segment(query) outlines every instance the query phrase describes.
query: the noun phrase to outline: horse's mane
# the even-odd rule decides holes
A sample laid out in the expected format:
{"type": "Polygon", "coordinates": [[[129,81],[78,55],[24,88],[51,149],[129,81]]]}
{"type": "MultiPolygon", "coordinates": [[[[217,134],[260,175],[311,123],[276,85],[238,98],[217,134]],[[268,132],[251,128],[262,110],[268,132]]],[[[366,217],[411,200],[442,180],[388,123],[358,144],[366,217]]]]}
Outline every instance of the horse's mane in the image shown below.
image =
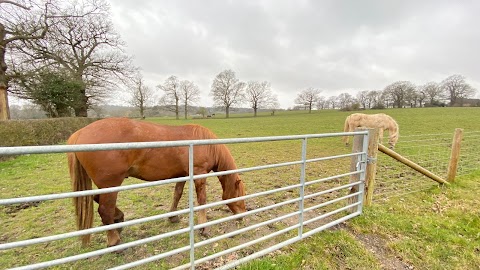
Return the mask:
{"type": "MultiPolygon", "coordinates": [[[[221,171],[235,169],[237,168],[234,159],[229,150],[224,144],[214,144],[210,145],[206,145],[210,155],[214,158],[216,166],[213,171],[221,171]]],[[[218,138],[213,132],[206,128],[199,125],[191,124],[186,126],[191,126],[193,133],[194,137],[198,139],[216,139],[218,138]]]]}
{"type": "Polygon", "coordinates": [[[217,139],[217,137],[213,132],[206,128],[202,126],[194,124],[189,124],[185,126],[192,128],[193,135],[195,138],[202,139],[217,139]]]}

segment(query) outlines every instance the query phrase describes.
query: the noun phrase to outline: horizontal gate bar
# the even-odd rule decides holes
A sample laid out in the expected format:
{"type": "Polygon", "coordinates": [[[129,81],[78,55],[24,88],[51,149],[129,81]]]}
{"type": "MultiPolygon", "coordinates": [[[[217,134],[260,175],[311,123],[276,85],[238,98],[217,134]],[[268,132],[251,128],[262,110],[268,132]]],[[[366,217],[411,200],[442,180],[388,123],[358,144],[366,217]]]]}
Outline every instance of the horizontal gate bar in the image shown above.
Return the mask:
{"type": "Polygon", "coordinates": [[[115,143],[91,144],[63,145],[35,146],[0,147],[0,155],[14,155],[31,154],[54,153],[79,152],[97,151],[120,150],[154,148],[177,147],[193,145],[229,144],[236,143],[264,142],[269,141],[276,141],[295,140],[309,138],[321,138],[342,136],[363,135],[367,135],[368,131],[356,131],[354,132],[343,132],[335,133],[315,134],[280,136],[254,137],[250,138],[213,139],[205,140],[189,140],[169,141],[147,142],[115,143]]]}

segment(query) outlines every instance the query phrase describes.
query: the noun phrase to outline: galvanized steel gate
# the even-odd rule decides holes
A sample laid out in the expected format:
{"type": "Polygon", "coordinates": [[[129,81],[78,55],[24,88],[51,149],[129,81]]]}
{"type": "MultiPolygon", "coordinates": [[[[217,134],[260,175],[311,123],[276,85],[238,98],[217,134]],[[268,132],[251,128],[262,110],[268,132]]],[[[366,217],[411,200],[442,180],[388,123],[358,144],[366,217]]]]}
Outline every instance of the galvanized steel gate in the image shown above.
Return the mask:
{"type": "Polygon", "coordinates": [[[189,214],[189,227],[130,242],[107,248],[50,261],[37,263],[20,267],[13,269],[36,269],[63,264],[129,248],[185,233],[189,233],[189,245],[113,268],[111,269],[126,269],[162,259],[181,252],[189,252],[190,263],[178,266],[174,269],[195,269],[195,265],[208,261],[266,240],[293,230],[298,230],[296,236],[244,257],[221,266],[219,269],[228,269],[286,246],[361,214],[363,202],[365,171],[367,161],[368,131],[358,131],[356,132],[246,138],[157,142],[127,143],[84,145],[65,145],[21,147],[0,147],[0,155],[11,155],[53,153],[150,148],[173,147],[185,146],[189,147],[189,161],[190,175],[187,177],[95,190],[9,199],[0,199],[0,205],[4,205],[61,199],[108,193],[162,185],[184,181],[188,181],[189,185],[188,194],[189,208],[167,213],[84,230],[14,242],[0,243],[0,251],[79,236],[133,225],[183,214],[189,214]],[[194,146],[213,144],[226,144],[277,141],[302,140],[302,156],[301,160],[198,175],[193,175],[193,166],[194,146]],[[237,198],[210,203],[202,206],[195,206],[193,192],[195,179],[288,166],[301,165],[299,180],[297,184],[256,193],[237,198]],[[194,225],[194,212],[199,210],[221,205],[239,200],[250,200],[263,196],[293,189],[299,189],[299,197],[260,208],[251,210],[241,214],[225,217],[202,224],[194,225]],[[298,210],[260,223],[255,224],[218,236],[198,242],[194,242],[194,234],[195,230],[255,214],[292,203],[298,203],[298,210]],[[241,234],[291,217],[298,217],[298,223],[275,232],[202,258],[195,258],[195,249],[235,235],[241,234]],[[363,136],[363,148],[362,152],[307,159],[307,140],[315,138],[340,137],[345,135],[350,136],[363,136]],[[344,158],[357,158],[356,170],[310,181],[305,181],[305,168],[307,163],[344,158]],[[360,180],[311,194],[305,195],[304,190],[308,186],[350,176],[357,176],[360,180]],[[307,208],[303,207],[305,200],[333,192],[348,189],[355,186],[360,191],[342,196],[307,208]],[[306,220],[304,214],[331,204],[354,199],[352,203],[306,220]],[[306,231],[304,226],[353,209],[341,218],[329,220],[324,224],[306,231]]]}

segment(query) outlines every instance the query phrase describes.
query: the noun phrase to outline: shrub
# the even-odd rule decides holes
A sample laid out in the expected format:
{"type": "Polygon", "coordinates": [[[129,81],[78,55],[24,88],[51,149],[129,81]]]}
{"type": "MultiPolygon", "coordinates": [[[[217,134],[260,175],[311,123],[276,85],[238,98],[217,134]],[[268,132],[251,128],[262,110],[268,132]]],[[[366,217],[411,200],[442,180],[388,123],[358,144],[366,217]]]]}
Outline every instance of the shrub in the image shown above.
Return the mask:
{"type": "MultiPolygon", "coordinates": [[[[57,118],[54,119],[15,120],[5,121],[0,122],[0,147],[11,146],[23,146],[46,145],[52,145],[61,143],[66,141],[71,134],[77,130],[99,119],[96,118],[57,118]]],[[[2,160],[2,156],[0,156],[0,160],[2,160]]]]}

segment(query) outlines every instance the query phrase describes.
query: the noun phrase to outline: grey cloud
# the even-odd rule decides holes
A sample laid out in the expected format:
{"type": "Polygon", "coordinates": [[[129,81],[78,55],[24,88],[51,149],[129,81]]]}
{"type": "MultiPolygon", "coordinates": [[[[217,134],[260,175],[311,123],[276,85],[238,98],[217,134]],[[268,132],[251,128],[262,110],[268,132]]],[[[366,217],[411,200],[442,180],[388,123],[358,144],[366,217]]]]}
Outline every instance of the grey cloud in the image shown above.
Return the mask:
{"type": "Polygon", "coordinates": [[[215,75],[225,69],[233,69],[241,80],[268,80],[279,94],[283,108],[292,106],[295,93],[308,87],[323,89],[323,95],[328,96],[348,91],[380,89],[397,80],[408,80],[420,84],[433,80],[439,81],[454,73],[462,73],[475,87],[480,88],[478,74],[480,60],[477,51],[480,44],[480,34],[476,26],[480,24],[476,11],[480,9],[480,2],[471,1],[297,1],[264,0],[256,1],[116,1],[111,3],[115,26],[128,45],[128,52],[135,56],[136,63],[152,81],[161,82],[171,74],[197,82],[204,95],[202,102],[209,102],[210,85],[215,75]]]}

